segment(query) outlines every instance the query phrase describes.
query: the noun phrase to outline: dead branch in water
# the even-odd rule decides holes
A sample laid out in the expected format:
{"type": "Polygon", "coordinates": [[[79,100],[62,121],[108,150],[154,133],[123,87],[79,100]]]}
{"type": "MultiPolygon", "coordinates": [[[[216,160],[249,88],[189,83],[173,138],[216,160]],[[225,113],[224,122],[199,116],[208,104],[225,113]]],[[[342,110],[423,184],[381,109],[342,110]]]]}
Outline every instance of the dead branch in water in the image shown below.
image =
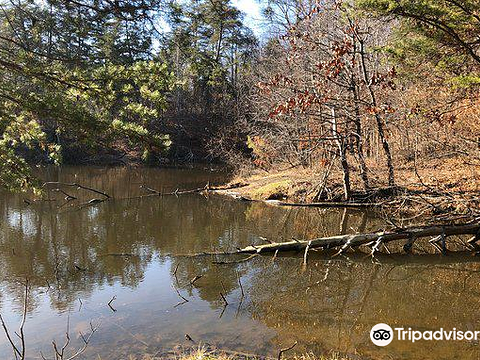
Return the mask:
{"type": "MultiPolygon", "coordinates": [[[[378,245],[398,240],[406,240],[437,236],[441,235],[445,237],[453,235],[466,235],[471,234],[476,235],[476,240],[471,242],[474,243],[480,239],[480,224],[472,223],[473,224],[455,225],[438,225],[400,229],[396,231],[361,234],[343,235],[299,241],[297,240],[287,242],[258,245],[251,245],[237,251],[240,254],[256,254],[279,251],[298,251],[305,250],[307,247],[329,249],[345,245],[347,243],[352,247],[357,247],[363,245],[379,243],[378,245]]],[[[374,251],[378,250],[377,246],[374,251]]]]}
{"type": "MultiPolygon", "coordinates": [[[[229,261],[214,261],[215,264],[233,264],[247,261],[260,254],[267,253],[274,253],[274,258],[276,258],[279,251],[304,251],[303,263],[306,264],[307,260],[308,251],[320,248],[324,250],[338,248],[340,249],[334,256],[341,254],[349,248],[355,249],[362,245],[371,246],[370,255],[373,256],[380,250],[381,245],[385,246],[388,242],[406,240],[406,242],[403,246],[404,252],[410,252],[414,242],[419,238],[434,237],[430,243],[439,249],[441,253],[446,254],[447,250],[446,244],[448,236],[457,235],[473,235],[475,236],[463,245],[468,249],[479,250],[480,246],[476,243],[480,241],[480,223],[469,223],[471,224],[453,225],[437,225],[406,228],[389,231],[361,234],[340,235],[309,240],[300,240],[294,239],[291,241],[278,243],[274,242],[260,245],[251,245],[233,252],[228,252],[208,253],[211,255],[221,255],[250,254],[250,256],[239,260],[229,261]],[[437,245],[440,241],[441,246],[437,245]]],[[[201,256],[206,254],[202,253],[200,254],[194,254],[189,256],[201,256]]],[[[387,247],[387,252],[391,252],[387,247]]]]}
{"type": "Polygon", "coordinates": [[[346,202],[326,202],[328,201],[323,202],[301,203],[286,202],[282,201],[274,200],[266,200],[265,202],[269,204],[281,206],[292,207],[306,207],[329,208],[368,208],[379,207],[385,204],[379,203],[372,203],[368,202],[362,203],[357,203],[345,201],[346,202]]]}
{"type": "Polygon", "coordinates": [[[215,187],[211,187],[208,182],[204,187],[194,188],[196,189],[183,190],[179,190],[178,188],[174,191],[165,193],[151,187],[142,184],[139,188],[147,191],[152,194],[146,196],[156,195],[161,196],[175,196],[187,194],[199,193],[206,192],[206,193],[224,190],[228,190],[243,187],[249,185],[242,183],[237,183],[225,186],[215,187]]]}
{"type": "MultiPolygon", "coordinates": [[[[83,346],[76,350],[72,355],[68,356],[65,352],[70,343],[69,324],[69,318],[67,321],[67,328],[65,337],[66,339],[64,344],[60,350],[59,350],[57,345],[55,341],[52,341],[52,345],[54,353],[54,360],[72,360],[77,358],[84,353],[87,348],[90,341],[93,335],[99,328],[93,326],[92,322],[90,322],[90,330],[91,330],[89,335],[85,337],[80,331],[79,334],[83,342],[83,346]]],[[[48,360],[41,352],[40,354],[43,360],[48,360]]]]}
{"type": "Polygon", "coordinates": [[[61,186],[72,187],[89,191],[103,196],[107,199],[111,199],[111,196],[106,193],[96,189],[89,187],[76,183],[53,182],[46,182],[42,185],[42,189],[43,188],[49,185],[54,185],[61,186]]]}

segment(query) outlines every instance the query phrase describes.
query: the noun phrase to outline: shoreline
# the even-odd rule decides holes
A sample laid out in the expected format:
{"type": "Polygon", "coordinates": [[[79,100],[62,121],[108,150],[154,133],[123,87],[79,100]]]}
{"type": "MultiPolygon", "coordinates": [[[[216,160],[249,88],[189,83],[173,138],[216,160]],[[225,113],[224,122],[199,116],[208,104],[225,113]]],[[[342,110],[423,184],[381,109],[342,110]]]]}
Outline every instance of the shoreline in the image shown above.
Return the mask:
{"type": "Polygon", "coordinates": [[[460,159],[452,159],[413,170],[409,165],[397,170],[397,186],[392,188],[378,180],[368,191],[361,189],[359,179],[354,180],[354,189],[352,199],[344,200],[341,196],[341,173],[333,171],[327,184],[328,194],[320,199],[314,197],[323,173],[316,169],[291,169],[267,172],[255,171],[238,175],[225,185],[225,189],[215,189],[215,193],[244,201],[257,201],[276,206],[332,208],[367,208],[381,211],[397,219],[406,220],[414,220],[422,218],[429,218],[436,221],[452,221],[477,219],[480,215],[480,163],[461,163],[460,159]]]}

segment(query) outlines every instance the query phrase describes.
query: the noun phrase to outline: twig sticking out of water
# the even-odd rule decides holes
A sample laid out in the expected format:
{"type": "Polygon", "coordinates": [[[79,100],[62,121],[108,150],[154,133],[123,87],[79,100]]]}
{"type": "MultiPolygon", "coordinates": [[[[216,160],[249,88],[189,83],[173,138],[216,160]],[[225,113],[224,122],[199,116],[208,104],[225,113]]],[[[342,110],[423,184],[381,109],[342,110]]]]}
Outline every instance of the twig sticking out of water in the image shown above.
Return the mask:
{"type": "Polygon", "coordinates": [[[274,255],[272,259],[272,263],[274,263],[277,257],[279,249],[278,251],[278,249],[276,250],[275,251],[274,255]]]}
{"type": "MultiPolygon", "coordinates": [[[[90,322],[90,333],[87,337],[81,332],[78,332],[83,342],[83,346],[76,351],[71,355],[67,357],[65,352],[67,348],[70,343],[69,326],[69,318],[67,322],[66,338],[65,342],[62,348],[59,351],[57,345],[55,341],[52,341],[52,345],[54,352],[54,356],[55,360],[71,360],[75,359],[85,352],[86,348],[87,348],[92,336],[99,329],[93,326],[92,322],[90,322]]],[[[40,353],[43,360],[47,360],[43,354],[44,353],[40,353]]]]}
{"type": "Polygon", "coordinates": [[[218,318],[221,319],[223,316],[227,307],[227,305],[224,305],[220,314],[218,318]]]}
{"type": "Polygon", "coordinates": [[[112,307],[112,302],[116,300],[116,296],[113,296],[111,300],[107,303],[109,304],[107,304],[112,311],[114,312],[118,311],[116,309],[112,307]]]}
{"type": "Polygon", "coordinates": [[[176,304],[174,307],[175,308],[184,304],[188,302],[189,302],[189,300],[183,296],[181,294],[177,288],[172,284],[173,289],[175,290],[177,294],[183,301],[176,304]]]}
{"type": "Polygon", "coordinates": [[[177,272],[179,267],[179,263],[178,263],[175,268],[173,274],[173,275],[175,278],[175,280],[178,287],[179,281],[178,282],[177,272]]]}
{"type": "Polygon", "coordinates": [[[292,349],[296,346],[298,342],[296,340],[295,343],[292,345],[286,348],[280,350],[278,354],[277,360],[281,360],[282,355],[283,353],[292,349]]]}
{"type": "Polygon", "coordinates": [[[198,281],[201,277],[202,279],[203,275],[198,275],[196,276],[192,279],[190,281],[190,285],[192,285],[193,286],[197,280],[198,281]]]}
{"type": "Polygon", "coordinates": [[[241,295],[235,315],[235,318],[237,318],[240,312],[240,309],[242,305],[245,295],[242,283],[241,282],[241,278],[237,270],[236,272],[237,280],[241,291],[241,295]]]}
{"type": "Polygon", "coordinates": [[[305,248],[303,263],[304,266],[308,265],[307,264],[308,252],[310,248],[311,244],[311,242],[308,242],[307,246],[305,248]]]}
{"type": "Polygon", "coordinates": [[[222,292],[220,292],[220,295],[223,301],[225,306],[228,306],[229,304],[222,292]]]}
{"type": "Polygon", "coordinates": [[[70,319],[68,315],[67,320],[67,327],[65,335],[66,340],[63,346],[59,352],[56,342],[53,339],[52,344],[55,354],[55,358],[58,359],[62,359],[64,358],[65,350],[69,344],[70,342],[70,337],[69,333],[70,327],[70,319]]]}
{"type": "Polygon", "coordinates": [[[15,359],[25,360],[25,354],[26,350],[24,328],[26,320],[28,299],[29,287],[28,283],[28,279],[26,279],[25,285],[24,300],[22,318],[20,326],[19,331],[15,333],[20,340],[20,344],[16,345],[12,338],[10,334],[7,326],[1,314],[0,315],[0,319],[3,329],[8,341],[10,344],[14,354],[15,359]]]}
{"type": "Polygon", "coordinates": [[[229,304],[224,294],[228,293],[227,292],[224,285],[222,281],[221,282],[221,287],[222,285],[223,292],[219,292],[220,295],[223,301],[224,305],[221,313],[219,317],[220,318],[222,317],[226,309],[229,304]]]}
{"type": "Polygon", "coordinates": [[[237,270],[236,274],[239,285],[241,292],[241,299],[243,299],[245,294],[244,295],[244,290],[242,285],[240,276],[239,275],[238,271],[237,270]]]}
{"type": "Polygon", "coordinates": [[[383,235],[382,237],[381,235],[374,243],[371,249],[370,257],[375,257],[375,253],[380,250],[380,245],[381,245],[384,239],[383,235]]]}

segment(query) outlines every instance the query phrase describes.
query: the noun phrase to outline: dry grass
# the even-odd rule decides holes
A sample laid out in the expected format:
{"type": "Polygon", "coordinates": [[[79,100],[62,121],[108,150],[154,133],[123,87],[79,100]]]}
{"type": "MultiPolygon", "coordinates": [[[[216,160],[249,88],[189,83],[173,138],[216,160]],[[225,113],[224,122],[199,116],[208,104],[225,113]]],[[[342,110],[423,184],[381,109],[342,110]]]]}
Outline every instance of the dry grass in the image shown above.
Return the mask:
{"type": "MultiPolygon", "coordinates": [[[[156,356],[146,355],[139,357],[130,356],[127,360],[158,360],[162,359],[175,360],[251,360],[262,359],[273,360],[277,358],[269,358],[248,354],[223,351],[215,349],[211,349],[204,347],[199,347],[197,348],[189,349],[184,351],[174,352],[164,355],[156,356]]],[[[289,356],[285,353],[282,357],[282,360],[351,360],[351,358],[340,355],[341,354],[333,353],[328,356],[314,356],[313,354],[293,355],[289,356]]]]}
{"type": "MultiPolygon", "coordinates": [[[[427,185],[442,191],[472,193],[480,191],[480,161],[473,159],[457,158],[450,158],[430,160],[426,163],[417,163],[417,172],[413,162],[397,164],[396,171],[397,184],[401,187],[413,190],[418,189],[427,185]]],[[[320,167],[315,168],[291,168],[266,172],[261,170],[245,173],[240,173],[231,183],[243,182],[249,185],[234,190],[240,195],[254,199],[265,200],[279,193],[291,200],[308,202],[312,200],[314,187],[321,181],[324,169],[320,167]]],[[[371,183],[375,186],[383,186],[384,181],[379,174],[386,172],[379,165],[369,164],[371,183]]],[[[329,178],[329,186],[333,188],[341,187],[341,172],[334,167],[329,178]]],[[[353,170],[352,175],[353,188],[358,190],[362,188],[358,174],[353,170]]]]}
{"type": "MultiPolygon", "coordinates": [[[[378,209],[382,214],[388,213],[390,217],[398,219],[416,219],[420,217],[437,221],[446,221],[455,220],[461,222],[477,217],[480,213],[480,159],[457,156],[455,157],[439,157],[414,161],[396,161],[396,181],[399,191],[393,193],[388,191],[384,165],[373,162],[368,163],[370,183],[372,190],[367,197],[363,191],[358,169],[352,166],[351,177],[352,189],[355,193],[353,200],[357,202],[366,200],[385,205],[378,209]]],[[[259,170],[240,173],[231,183],[241,182],[249,185],[224,193],[257,200],[284,199],[290,202],[306,203],[320,201],[342,201],[342,173],[334,163],[327,181],[327,191],[322,193],[321,200],[314,198],[322,184],[323,177],[328,165],[309,168],[288,168],[277,165],[278,170],[265,171],[259,170]]]]}

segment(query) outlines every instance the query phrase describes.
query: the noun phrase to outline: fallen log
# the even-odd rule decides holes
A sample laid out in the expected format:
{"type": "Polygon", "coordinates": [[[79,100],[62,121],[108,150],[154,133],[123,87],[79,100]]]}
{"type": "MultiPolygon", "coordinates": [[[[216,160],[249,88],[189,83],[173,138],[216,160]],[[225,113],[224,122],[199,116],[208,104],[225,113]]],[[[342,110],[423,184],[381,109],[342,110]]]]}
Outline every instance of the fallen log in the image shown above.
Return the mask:
{"type": "Polygon", "coordinates": [[[150,195],[166,196],[171,195],[175,195],[175,196],[188,194],[199,193],[203,193],[214,192],[226,190],[234,189],[246,186],[249,184],[241,183],[236,183],[224,186],[215,187],[211,187],[208,182],[204,187],[194,188],[196,189],[183,190],[179,190],[178,188],[174,191],[165,193],[142,184],[139,188],[150,192],[150,195]]]}
{"type": "Polygon", "coordinates": [[[393,241],[406,240],[408,251],[416,239],[428,237],[441,237],[443,240],[452,235],[475,235],[468,243],[473,248],[480,239],[480,223],[471,223],[473,224],[451,225],[438,225],[400,229],[396,231],[361,234],[340,235],[336,236],[306,240],[295,240],[279,243],[274,242],[260,245],[251,245],[241,249],[238,249],[237,254],[257,254],[281,251],[301,251],[307,249],[319,248],[328,249],[345,246],[354,248],[363,245],[373,245],[372,254],[377,251],[380,245],[393,241]]]}
{"type": "Polygon", "coordinates": [[[367,202],[365,203],[343,202],[321,202],[303,203],[299,203],[287,202],[276,200],[265,200],[266,203],[273,205],[291,207],[306,207],[329,208],[370,208],[382,206],[384,204],[378,203],[371,203],[367,202]]]}

